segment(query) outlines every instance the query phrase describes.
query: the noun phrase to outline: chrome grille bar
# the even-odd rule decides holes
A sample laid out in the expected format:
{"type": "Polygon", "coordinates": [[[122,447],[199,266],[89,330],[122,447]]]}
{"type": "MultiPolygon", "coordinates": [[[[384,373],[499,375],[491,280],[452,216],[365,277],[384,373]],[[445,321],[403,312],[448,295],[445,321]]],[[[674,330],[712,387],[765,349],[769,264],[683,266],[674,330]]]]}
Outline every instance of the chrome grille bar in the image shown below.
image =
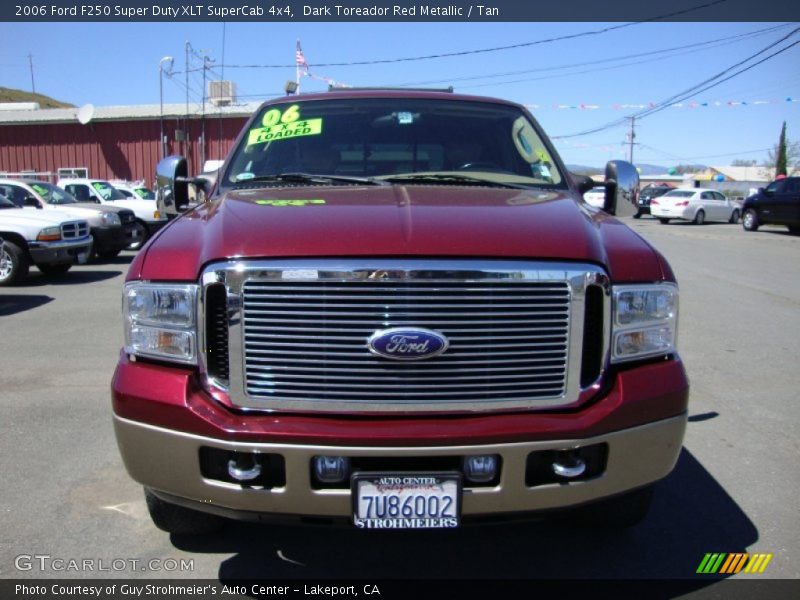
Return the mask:
{"type": "Polygon", "coordinates": [[[230,381],[209,380],[208,385],[227,392],[233,404],[242,408],[289,412],[449,412],[545,408],[573,403],[579,396],[585,286],[606,278],[602,270],[592,265],[527,261],[330,259],[320,260],[248,261],[212,265],[203,273],[203,286],[224,283],[227,295],[230,368],[230,381]],[[422,327],[446,335],[451,345],[444,354],[406,364],[369,353],[366,341],[375,331],[395,327],[422,327]]]}

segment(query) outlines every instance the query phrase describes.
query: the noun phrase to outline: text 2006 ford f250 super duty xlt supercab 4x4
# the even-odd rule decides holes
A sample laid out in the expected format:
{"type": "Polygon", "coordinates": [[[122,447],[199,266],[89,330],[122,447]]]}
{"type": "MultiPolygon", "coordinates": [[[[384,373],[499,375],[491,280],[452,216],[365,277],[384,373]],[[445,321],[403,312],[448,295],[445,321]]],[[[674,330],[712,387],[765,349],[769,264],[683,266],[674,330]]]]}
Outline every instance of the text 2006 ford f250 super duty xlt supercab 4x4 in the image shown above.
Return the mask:
{"type": "MultiPolygon", "coordinates": [[[[472,520],[561,509],[602,526],[628,527],[645,517],[655,483],[674,469],[686,425],[688,382],[675,346],[679,291],[668,263],[656,250],[609,213],[633,212],[638,177],[630,163],[612,162],[606,167],[606,212],[586,205],[580,195],[592,185],[571,176],[532,116],[521,106],[500,100],[430,91],[347,90],[282,98],[266,103],[249,121],[208,192],[209,201],[173,220],[133,259],[124,290],[125,345],[112,383],[115,432],[128,473],[143,485],[152,519],[163,530],[179,533],[210,532],[230,518],[307,517],[347,520],[362,529],[454,527],[472,520]]],[[[186,162],[170,156],[157,167],[158,194],[177,207],[187,203],[186,162]]]]}

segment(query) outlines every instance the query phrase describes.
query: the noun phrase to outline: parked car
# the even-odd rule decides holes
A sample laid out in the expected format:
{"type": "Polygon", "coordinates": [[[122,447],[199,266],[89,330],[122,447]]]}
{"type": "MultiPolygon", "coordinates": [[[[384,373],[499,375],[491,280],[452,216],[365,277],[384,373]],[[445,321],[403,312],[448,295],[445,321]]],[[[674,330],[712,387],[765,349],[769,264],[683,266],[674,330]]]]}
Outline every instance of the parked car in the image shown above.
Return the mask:
{"type": "Polygon", "coordinates": [[[0,194],[0,236],[4,241],[0,255],[0,286],[12,285],[21,281],[27,276],[31,264],[35,264],[43,273],[50,275],[59,275],[67,272],[74,263],[86,263],[91,252],[92,239],[88,222],[74,217],[68,213],[47,209],[36,211],[28,211],[19,207],[4,196],[0,194]]]}
{"type": "Polygon", "coordinates": [[[696,224],[702,224],[708,221],[726,221],[730,223],[738,222],[740,215],[740,208],[719,191],[701,188],[677,188],[651,200],[650,207],[651,214],[659,219],[662,224],[666,224],[672,219],[688,220],[696,224]]]}
{"type": "Polygon", "coordinates": [[[788,227],[789,231],[796,234],[800,233],[800,177],[788,177],[771,182],[766,188],[760,188],[757,193],[746,198],[742,206],[743,213],[742,224],[745,231],[756,231],[761,225],[768,224],[784,225],[788,227]]]}
{"type": "Polygon", "coordinates": [[[605,186],[597,186],[585,193],[583,195],[584,200],[589,204],[596,207],[602,208],[605,200],[605,186]]]}
{"type": "Polygon", "coordinates": [[[147,200],[140,198],[127,198],[107,181],[95,179],[86,179],[74,178],[58,180],[57,185],[68,192],[80,202],[92,202],[104,205],[114,205],[130,209],[135,213],[136,219],[135,226],[137,230],[135,241],[128,245],[128,249],[137,250],[156,232],[166,224],[167,220],[158,210],[154,200],[147,200]]]}
{"type": "Polygon", "coordinates": [[[155,200],[155,193],[144,185],[140,183],[114,180],[110,182],[114,188],[121,192],[128,198],[141,198],[147,200],[155,200]]]}
{"type": "MultiPolygon", "coordinates": [[[[631,214],[639,178],[632,164],[614,160],[607,165],[605,210],[587,210],[580,188],[531,114],[523,106],[503,100],[432,91],[372,89],[291,96],[267,102],[249,120],[203,204],[174,220],[131,264],[123,292],[124,345],[111,386],[117,444],[129,474],[144,487],[149,514],[160,529],[183,534],[207,532],[224,524],[220,516],[255,520],[291,516],[347,520],[357,528],[454,528],[465,520],[569,508],[596,527],[629,527],[645,517],[656,482],[671,472],[680,453],[687,417],[688,381],[675,346],[679,290],[665,257],[610,213],[631,214]]],[[[182,207],[188,200],[185,158],[171,156],[157,166],[157,188],[182,207]]]]}
{"type": "Polygon", "coordinates": [[[19,206],[31,210],[47,208],[65,212],[86,219],[89,223],[93,240],[93,251],[102,258],[113,258],[122,250],[137,241],[138,230],[136,226],[134,213],[129,209],[109,204],[99,205],[92,203],[80,203],[65,190],[53,184],[37,180],[22,180],[0,179],[0,192],[19,206]]]}
{"type": "Polygon", "coordinates": [[[659,197],[676,188],[675,186],[669,185],[649,185],[640,191],[637,202],[637,211],[633,216],[633,218],[639,218],[644,214],[651,214],[651,202],[654,198],[659,197]]]}

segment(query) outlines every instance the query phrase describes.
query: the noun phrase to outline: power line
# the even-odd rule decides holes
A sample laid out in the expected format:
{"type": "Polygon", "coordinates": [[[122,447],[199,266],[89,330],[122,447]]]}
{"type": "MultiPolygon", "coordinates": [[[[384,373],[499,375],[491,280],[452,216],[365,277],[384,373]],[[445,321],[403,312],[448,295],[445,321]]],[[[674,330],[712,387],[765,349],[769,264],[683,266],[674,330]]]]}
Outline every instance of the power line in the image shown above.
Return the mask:
{"type": "MultiPolygon", "coordinates": [[[[646,109],[632,116],[640,119],[649,116],[666,108],[671,104],[682,101],[719,85],[724,82],[729,80],[796,46],[799,42],[795,42],[783,48],[759,61],[720,80],[723,75],[737,68],[781,43],[798,32],[800,28],[795,28],[792,32],[755,53],[697,84],[670,97],[657,103],[654,107],[646,109]]],[[[588,135],[619,126],[627,121],[627,116],[595,128],[572,134],[557,136],[552,136],[555,140],[588,135]]]]}
{"type": "MultiPolygon", "coordinates": [[[[707,3],[686,9],[656,16],[640,21],[619,24],[595,30],[520,43],[502,46],[463,51],[387,59],[326,63],[315,63],[314,67],[331,67],[388,64],[473,55],[523,48],[560,41],[571,40],[583,37],[598,35],[646,23],[668,19],[728,2],[728,0],[713,0],[707,3]]],[[[261,65],[253,64],[251,65],[225,65],[226,68],[235,68],[239,69],[252,68],[261,68],[265,69],[278,68],[295,68],[297,64],[281,64],[261,65]]]]}

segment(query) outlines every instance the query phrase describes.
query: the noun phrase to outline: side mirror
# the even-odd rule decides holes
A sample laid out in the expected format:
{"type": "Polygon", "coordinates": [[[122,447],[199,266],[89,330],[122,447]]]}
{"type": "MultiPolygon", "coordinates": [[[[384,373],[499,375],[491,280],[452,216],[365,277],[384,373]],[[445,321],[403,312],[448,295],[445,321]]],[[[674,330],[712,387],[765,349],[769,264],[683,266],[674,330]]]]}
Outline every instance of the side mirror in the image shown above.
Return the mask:
{"type": "Polygon", "coordinates": [[[570,174],[577,188],[581,196],[596,186],[596,182],[590,177],[585,175],[580,175],[572,173],[570,174]]]}
{"type": "Polygon", "coordinates": [[[173,218],[185,210],[189,203],[187,176],[187,163],[185,158],[181,156],[168,156],[157,164],[155,178],[155,192],[158,211],[170,218],[173,218]]]}
{"type": "Polygon", "coordinates": [[[40,204],[37,199],[31,196],[27,196],[24,200],[24,206],[37,208],[38,209],[42,209],[41,205],[40,204]]]}
{"type": "Polygon", "coordinates": [[[625,161],[609,161],[606,166],[605,177],[605,198],[603,210],[608,213],[620,217],[631,216],[637,212],[636,201],[638,193],[639,177],[634,165],[625,161]]]}

